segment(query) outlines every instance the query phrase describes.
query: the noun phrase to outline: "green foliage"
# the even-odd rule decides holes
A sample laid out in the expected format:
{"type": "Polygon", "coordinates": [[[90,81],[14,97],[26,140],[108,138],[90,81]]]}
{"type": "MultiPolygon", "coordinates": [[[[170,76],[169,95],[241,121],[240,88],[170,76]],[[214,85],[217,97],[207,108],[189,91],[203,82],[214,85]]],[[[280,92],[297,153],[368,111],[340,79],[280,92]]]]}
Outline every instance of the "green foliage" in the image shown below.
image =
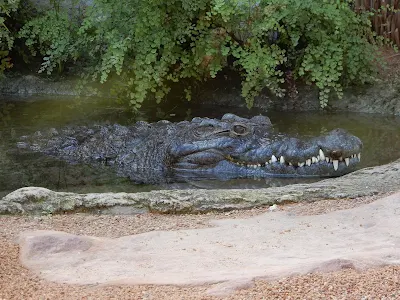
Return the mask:
{"type": "Polygon", "coordinates": [[[21,38],[25,38],[25,43],[31,51],[32,55],[36,56],[38,48],[43,59],[42,65],[38,72],[40,73],[46,70],[50,75],[56,66],[60,71],[64,62],[77,59],[78,53],[76,50],[75,42],[76,40],[75,36],[78,29],[78,24],[71,21],[69,15],[64,11],[50,10],[47,14],[35,18],[29,22],[19,31],[19,35],[21,38]]]}
{"type": "Polygon", "coordinates": [[[305,11],[304,15],[306,15],[314,22],[306,24],[302,22],[300,27],[303,31],[303,36],[308,42],[301,59],[301,63],[296,66],[297,75],[316,84],[320,91],[320,99],[321,107],[325,107],[328,102],[328,97],[331,91],[335,91],[338,97],[342,98],[342,85],[364,83],[370,80],[372,76],[376,75],[378,65],[383,63],[377,54],[379,50],[372,31],[369,17],[369,13],[356,15],[349,7],[349,1],[325,1],[323,10],[313,5],[309,5],[311,1],[305,1],[302,6],[301,11],[305,11]]]}
{"type": "Polygon", "coordinates": [[[5,23],[11,12],[16,11],[18,7],[19,0],[0,0],[0,76],[2,75],[4,70],[11,67],[12,65],[8,56],[9,52],[12,48],[14,41],[14,36],[7,27],[5,23]]]}
{"type": "MultiPolygon", "coordinates": [[[[80,62],[83,77],[89,80],[97,80],[103,83],[111,78],[115,79],[114,91],[119,97],[128,98],[133,108],[138,109],[146,99],[153,97],[160,102],[169,91],[172,82],[189,82],[185,79],[205,80],[215,77],[217,73],[226,67],[232,67],[242,74],[242,94],[248,106],[252,106],[254,98],[266,87],[277,96],[284,96],[285,72],[290,71],[296,78],[317,86],[320,91],[321,106],[325,107],[332,90],[341,98],[343,85],[366,82],[375,74],[377,65],[377,47],[367,12],[358,14],[351,10],[351,0],[300,0],[165,0],[142,1],[138,0],[93,0],[93,4],[85,9],[84,13],[71,14],[71,10],[60,9],[60,5],[27,23],[19,33],[35,55],[38,50],[43,57],[43,64],[39,71],[52,72],[57,65],[60,69],[64,63],[80,62]]],[[[187,98],[191,99],[191,88],[187,85],[185,92],[187,98]]],[[[54,0],[53,5],[60,3],[54,0]]]]}

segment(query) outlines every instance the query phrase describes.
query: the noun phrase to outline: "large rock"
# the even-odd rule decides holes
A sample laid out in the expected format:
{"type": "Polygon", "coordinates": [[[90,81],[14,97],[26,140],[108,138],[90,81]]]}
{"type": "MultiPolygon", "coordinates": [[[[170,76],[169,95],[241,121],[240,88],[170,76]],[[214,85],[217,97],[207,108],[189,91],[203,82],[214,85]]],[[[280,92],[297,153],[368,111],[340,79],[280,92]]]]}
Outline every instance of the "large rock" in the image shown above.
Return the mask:
{"type": "Polygon", "coordinates": [[[22,233],[20,239],[22,263],[41,277],[52,281],[73,284],[169,284],[186,285],[216,283],[208,292],[214,295],[222,295],[235,289],[251,285],[252,280],[257,277],[271,280],[289,276],[319,272],[328,272],[346,268],[362,269],[391,264],[400,264],[400,192],[369,204],[346,210],[342,210],[319,215],[304,216],[283,212],[269,212],[247,219],[242,219],[213,221],[214,228],[168,231],[155,231],[112,239],[108,238],[76,235],[54,231],[38,231],[22,233]]]}
{"type": "Polygon", "coordinates": [[[137,193],[114,193],[80,194],[61,192],[55,192],[44,188],[32,187],[21,188],[7,195],[0,200],[0,214],[55,213],[74,211],[106,210],[110,212],[117,211],[121,212],[120,208],[123,207],[127,213],[139,213],[145,211],[164,213],[197,213],[211,211],[223,211],[237,209],[247,209],[259,206],[288,202],[308,202],[326,199],[340,199],[370,196],[400,190],[400,159],[390,164],[364,169],[336,178],[332,178],[309,184],[297,184],[280,187],[253,190],[249,189],[233,190],[204,190],[200,189],[186,190],[165,190],[137,193]]]}

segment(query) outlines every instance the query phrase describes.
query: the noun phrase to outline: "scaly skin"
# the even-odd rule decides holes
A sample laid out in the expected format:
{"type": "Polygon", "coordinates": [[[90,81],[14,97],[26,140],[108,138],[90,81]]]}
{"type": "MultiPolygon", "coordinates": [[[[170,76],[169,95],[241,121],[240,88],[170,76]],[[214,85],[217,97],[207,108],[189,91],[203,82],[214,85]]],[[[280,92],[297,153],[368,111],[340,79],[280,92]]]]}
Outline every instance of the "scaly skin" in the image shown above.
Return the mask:
{"type": "Polygon", "coordinates": [[[269,118],[262,116],[257,116],[250,119],[242,118],[232,114],[226,114],[221,119],[195,118],[191,121],[172,123],[165,121],[154,123],[139,122],[129,127],[117,125],[86,127],[70,127],[59,131],[52,129],[46,133],[38,132],[31,137],[23,137],[17,147],[41,152],[75,163],[102,163],[114,167],[119,175],[128,177],[138,183],[156,183],[178,181],[189,179],[226,179],[256,177],[321,177],[340,176],[353,170],[360,159],[362,143],[358,138],[341,129],[333,130],[326,135],[305,140],[289,137],[274,131],[269,118]]]}

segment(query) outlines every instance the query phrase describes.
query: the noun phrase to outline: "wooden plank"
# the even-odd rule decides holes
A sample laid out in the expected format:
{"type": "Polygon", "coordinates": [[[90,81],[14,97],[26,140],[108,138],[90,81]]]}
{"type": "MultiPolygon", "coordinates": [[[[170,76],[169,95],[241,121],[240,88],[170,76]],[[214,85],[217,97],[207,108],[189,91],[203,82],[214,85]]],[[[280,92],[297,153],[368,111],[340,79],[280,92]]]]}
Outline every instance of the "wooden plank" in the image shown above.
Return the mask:
{"type": "Polygon", "coordinates": [[[354,4],[354,8],[355,12],[359,12],[360,11],[361,5],[360,0],[355,0],[354,4]]]}
{"type": "Polygon", "coordinates": [[[381,1],[379,0],[374,0],[373,8],[376,10],[378,10],[379,9],[381,5],[381,1]]]}
{"type": "MultiPolygon", "coordinates": [[[[382,23],[386,25],[385,26],[386,28],[387,18],[387,10],[388,9],[384,8],[381,10],[382,18],[382,23]]],[[[382,6],[385,7],[386,3],[386,2],[387,1],[383,0],[381,2],[381,8],[382,6]]]]}
{"type": "Polygon", "coordinates": [[[389,14],[386,20],[385,27],[386,28],[384,28],[390,39],[391,37],[392,39],[391,23],[392,19],[392,15],[390,14],[389,14]]]}
{"type": "Polygon", "coordinates": [[[400,12],[396,12],[395,15],[395,19],[396,25],[395,23],[395,28],[400,28],[400,12]]]}
{"type": "MultiPolygon", "coordinates": [[[[371,1],[367,0],[364,1],[364,5],[366,9],[366,10],[370,10],[371,8],[372,6],[373,8],[374,3],[371,3],[371,1]]],[[[377,0],[373,0],[375,1],[377,0]]]]}
{"type": "Polygon", "coordinates": [[[400,47],[400,41],[399,30],[397,27],[394,32],[395,40],[396,45],[399,47],[400,47]]]}
{"type": "Polygon", "coordinates": [[[375,28],[373,28],[375,32],[379,35],[380,33],[380,29],[379,16],[377,15],[376,14],[373,18],[373,27],[375,28]]]}
{"type": "Polygon", "coordinates": [[[390,28],[389,30],[391,34],[391,39],[394,40],[395,38],[395,34],[394,34],[396,27],[396,22],[395,18],[396,16],[392,13],[390,17],[391,21],[390,22],[390,28]]]}

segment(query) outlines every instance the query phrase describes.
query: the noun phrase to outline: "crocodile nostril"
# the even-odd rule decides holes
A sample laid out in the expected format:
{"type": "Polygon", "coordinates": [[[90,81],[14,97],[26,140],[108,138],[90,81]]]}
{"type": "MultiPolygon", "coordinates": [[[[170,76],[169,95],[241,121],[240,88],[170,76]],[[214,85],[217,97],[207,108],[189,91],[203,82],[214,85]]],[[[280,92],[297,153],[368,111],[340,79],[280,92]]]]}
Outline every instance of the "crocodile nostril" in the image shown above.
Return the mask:
{"type": "Polygon", "coordinates": [[[334,150],[330,152],[329,155],[332,159],[337,159],[341,158],[343,153],[341,152],[343,151],[338,150],[334,150]]]}

